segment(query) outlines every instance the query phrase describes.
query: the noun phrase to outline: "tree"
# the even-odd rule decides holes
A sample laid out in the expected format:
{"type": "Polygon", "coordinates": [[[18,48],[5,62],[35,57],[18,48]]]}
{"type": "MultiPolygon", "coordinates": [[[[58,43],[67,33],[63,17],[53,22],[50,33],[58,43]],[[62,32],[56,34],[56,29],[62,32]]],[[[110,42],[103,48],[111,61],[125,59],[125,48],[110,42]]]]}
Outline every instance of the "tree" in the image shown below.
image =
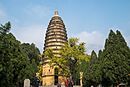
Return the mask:
{"type": "Polygon", "coordinates": [[[43,53],[44,57],[48,57],[50,59],[50,63],[51,65],[53,64],[58,66],[61,70],[60,72],[66,76],[70,76],[70,75],[74,78],[72,79],[76,79],[74,80],[75,82],[77,78],[78,80],[79,78],[79,73],[81,69],[78,68],[82,68],[79,66],[83,63],[80,62],[83,60],[88,61],[88,55],[85,54],[85,46],[83,45],[85,45],[82,41],[80,44],[77,38],[70,38],[67,43],[63,47],[60,52],[61,56],[60,57],[54,56],[51,49],[47,49],[44,53],[44,55],[43,53]]]}
{"type": "Polygon", "coordinates": [[[26,43],[22,43],[20,46],[25,54],[27,54],[29,62],[32,68],[31,67],[32,71],[31,74],[32,72],[32,77],[30,78],[31,80],[31,84],[33,85],[37,82],[34,82],[38,80],[35,80],[36,78],[36,73],[39,71],[37,70],[41,68],[39,67],[40,65],[39,66],[40,58],[40,52],[38,48],[37,48],[33,42],[32,44],[26,43]]]}
{"type": "Polygon", "coordinates": [[[38,67],[40,60],[40,56],[39,58],[40,53],[39,49],[38,49],[33,42],[32,44],[26,43],[22,43],[20,47],[21,47],[24,52],[25,53],[26,53],[28,57],[31,64],[33,64],[35,70],[37,71],[37,65],[38,67]]]}
{"type": "Polygon", "coordinates": [[[9,22],[4,25],[1,25],[0,30],[0,79],[1,79],[0,83],[0,87],[23,87],[23,83],[24,79],[29,78],[31,78],[33,75],[33,68],[26,53],[22,50],[20,41],[16,40],[15,36],[13,34],[9,33],[10,27],[11,29],[11,25],[9,22]]]}
{"type": "Polygon", "coordinates": [[[90,66],[91,65],[95,63],[97,59],[97,55],[94,50],[93,50],[91,54],[90,66]]]}
{"type": "Polygon", "coordinates": [[[115,34],[112,30],[111,30],[108,38],[105,45],[105,49],[103,50],[102,57],[104,58],[104,62],[105,62],[103,66],[104,70],[103,69],[104,73],[104,77],[108,79],[113,83],[118,84],[122,82],[125,82],[126,83],[128,79],[128,75],[130,70],[129,64],[130,58],[130,52],[129,47],[128,47],[126,42],[125,41],[125,40],[119,31],[117,30],[115,34]]]}
{"type": "MultiPolygon", "coordinates": [[[[97,62],[98,58],[97,60],[97,55],[94,50],[91,52],[90,62],[89,60],[88,64],[88,68],[87,66],[85,75],[84,80],[84,86],[91,86],[92,85],[97,86],[97,85],[99,82],[100,77],[98,76],[102,73],[95,73],[96,69],[97,70],[99,70],[100,66],[99,68],[97,64],[98,60],[97,62]]],[[[98,72],[100,71],[96,71],[98,72]]]]}
{"type": "Polygon", "coordinates": [[[119,31],[117,29],[116,33],[111,30],[109,34],[108,39],[106,39],[105,47],[104,48],[102,52],[101,50],[98,56],[97,61],[94,65],[93,63],[92,69],[92,73],[89,74],[94,76],[91,77],[93,78],[89,78],[93,81],[97,83],[101,83],[103,86],[107,87],[113,84],[114,85],[116,85],[122,82],[127,83],[128,81],[128,77],[129,79],[128,75],[130,70],[130,50],[125,41],[125,40],[119,31]]]}
{"type": "Polygon", "coordinates": [[[33,42],[32,44],[26,43],[22,43],[21,46],[22,50],[28,55],[30,61],[32,61],[34,59],[37,64],[39,64],[39,58],[40,52],[38,48],[37,48],[33,42]]]}
{"type": "Polygon", "coordinates": [[[0,34],[5,34],[9,32],[11,28],[11,26],[10,22],[6,22],[8,23],[4,23],[6,24],[4,25],[1,24],[0,30],[0,34]]]}

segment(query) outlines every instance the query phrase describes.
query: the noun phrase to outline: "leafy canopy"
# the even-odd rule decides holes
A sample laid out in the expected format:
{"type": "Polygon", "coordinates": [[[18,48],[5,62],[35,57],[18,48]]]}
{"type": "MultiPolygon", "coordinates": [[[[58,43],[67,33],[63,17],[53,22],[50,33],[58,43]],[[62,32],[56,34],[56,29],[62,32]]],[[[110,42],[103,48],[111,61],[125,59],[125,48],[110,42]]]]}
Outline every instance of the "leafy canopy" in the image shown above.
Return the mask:
{"type": "Polygon", "coordinates": [[[10,22],[6,23],[5,25],[1,25],[0,28],[0,81],[1,79],[0,83],[0,87],[23,87],[23,83],[24,79],[29,78],[29,79],[32,78],[33,74],[36,73],[32,65],[34,64],[32,63],[30,63],[29,57],[25,51],[23,49],[21,45],[20,41],[16,40],[15,36],[11,33],[9,33],[9,31],[11,27],[11,26],[10,22]]]}
{"type": "Polygon", "coordinates": [[[45,57],[49,58],[50,60],[50,64],[52,65],[56,65],[60,68],[62,73],[64,73],[64,75],[68,75],[73,74],[78,67],[76,67],[80,65],[78,64],[81,64],[81,60],[89,61],[88,60],[88,56],[84,53],[86,52],[85,49],[85,43],[81,42],[79,44],[79,40],[76,38],[70,38],[66,44],[65,42],[65,46],[61,47],[63,48],[61,49],[59,54],[62,56],[59,57],[55,56],[52,51],[52,49],[49,49],[45,50],[44,54],[42,55],[45,57]]]}

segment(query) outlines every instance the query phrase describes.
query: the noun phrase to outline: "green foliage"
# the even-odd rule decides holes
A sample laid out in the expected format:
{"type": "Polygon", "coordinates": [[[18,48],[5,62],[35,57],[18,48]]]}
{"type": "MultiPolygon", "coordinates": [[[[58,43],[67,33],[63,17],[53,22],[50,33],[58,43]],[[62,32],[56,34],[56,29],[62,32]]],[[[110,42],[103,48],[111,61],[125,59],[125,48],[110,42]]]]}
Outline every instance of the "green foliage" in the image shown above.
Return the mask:
{"type": "Polygon", "coordinates": [[[117,84],[123,82],[127,82],[128,76],[130,69],[129,65],[130,57],[130,51],[128,46],[123,37],[119,31],[116,31],[116,35],[115,33],[111,31],[109,35],[108,40],[105,45],[107,46],[103,51],[102,55],[102,59],[103,57],[105,61],[104,60],[105,64],[104,62],[105,65],[103,65],[105,75],[103,76],[107,78],[111,81],[111,82],[117,84]]]}
{"type": "Polygon", "coordinates": [[[90,60],[87,65],[89,66],[86,68],[87,70],[85,74],[84,75],[83,82],[84,80],[84,86],[86,87],[87,86],[91,86],[93,84],[95,86],[97,86],[98,80],[100,77],[98,76],[102,73],[98,72],[98,70],[101,70],[99,68],[101,67],[98,67],[97,62],[97,53],[96,55],[95,51],[92,51],[90,60]],[[95,73],[96,71],[97,70],[98,73],[95,73]]]}
{"type": "Polygon", "coordinates": [[[116,85],[122,82],[127,83],[128,83],[129,76],[128,75],[130,72],[130,50],[125,41],[125,40],[119,31],[115,31],[117,32],[115,33],[111,30],[109,34],[108,39],[106,39],[105,47],[104,47],[103,51],[99,51],[99,54],[97,59],[95,63],[92,63],[91,67],[90,65],[87,71],[89,72],[87,73],[89,74],[85,75],[89,77],[86,77],[88,81],[89,81],[99,84],[100,82],[103,86],[107,87],[113,84],[114,85],[116,85]]]}
{"type": "Polygon", "coordinates": [[[1,24],[0,30],[0,34],[5,34],[10,31],[11,26],[10,22],[6,22],[8,23],[4,23],[6,24],[4,25],[1,24]]]}
{"type": "Polygon", "coordinates": [[[30,63],[31,65],[32,63],[33,68],[35,71],[36,72],[38,68],[36,67],[39,65],[40,57],[39,58],[40,53],[39,49],[34,45],[36,44],[31,43],[33,44],[26,43],[22,43],[24,44],[20,44],[22,45],[20,46],[24,52],[25,53],[26,53],[29,59],[30,63]]]}
{"type": "Polygon", "coordinates": [[[38,72],[36,73],[39,80],[42,81],[42,78],[43,66],[44,65],[40,64],[38,66],[38,72]]]}
{"type": "Polygon", "coordinates": [[[79,79],[79,72],[82,71],[83,71],[82,64],[87,63],[85,62],[89,60],[88,55],[85,54],[85,44],[81,42],[80,44],[77,38],[70,38],[67,43],[63,47],[60,52],[61,56],[59,57],[53,55],[52,49],[48,49],[44,52],[43,56],[44,54],[44,57],[48,57],[50,60],[50,64],[56,66],[54,65],[58,66],[61,70],[60,72],[66,76],[68,76],[72,75],[73,79],[79,79]]]}
{"type": "Polygon", "coordinates": [[[90,66],[96,62],[97,58],[97,56],[94,50],[93,50],[91,54],[90,66]]]}
{"type": "Polygon", "coordinates": [[[28,53],[25,53],[21,47],[21,43],[17,40],[16,39],[13,35],[14,34],[9,33],[9,31],[11,27],[10,23],[9,22],[4,25],[1,25],[0,30],[0,81],[1,79],[0,83],[0,87],[23,87],[23,83],[24,79],[29,78],[31,78],[33,76],[34,72],[33,66],[32,65],[34,64],[33,60],[31,65],[29,59],[29,58],[27,54],[28,53]]]}

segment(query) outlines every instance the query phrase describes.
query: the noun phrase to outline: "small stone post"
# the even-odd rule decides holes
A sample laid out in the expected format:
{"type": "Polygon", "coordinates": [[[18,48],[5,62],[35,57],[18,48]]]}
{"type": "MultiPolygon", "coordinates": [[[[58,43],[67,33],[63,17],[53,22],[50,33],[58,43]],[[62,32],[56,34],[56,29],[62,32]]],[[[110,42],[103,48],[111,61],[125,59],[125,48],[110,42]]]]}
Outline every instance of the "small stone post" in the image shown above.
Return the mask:
{"type": "Polygon", "coordinates": [[[82,80],[83,76],[83,72],[80,72],[80,83],[81,87],[83,86],[82,80]]]}
{"type": "Polygon", "coordinates": [[[30,87],[30,80],[29,79],[25,79],[24,82],[24,87],[30,87]]]}

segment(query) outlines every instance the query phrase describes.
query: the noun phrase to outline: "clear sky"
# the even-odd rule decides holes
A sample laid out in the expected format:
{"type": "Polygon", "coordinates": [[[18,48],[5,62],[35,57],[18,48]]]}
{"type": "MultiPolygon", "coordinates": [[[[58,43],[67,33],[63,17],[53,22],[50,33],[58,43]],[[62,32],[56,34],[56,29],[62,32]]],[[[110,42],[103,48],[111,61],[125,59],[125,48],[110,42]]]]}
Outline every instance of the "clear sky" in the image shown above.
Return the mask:
{"type": "Polygon", "coordinates": [[[12,29],[11,32],[15,35],[17,39],[23,42],[35,43],[38,48],[42,51],[43,50],[45,34],[46,29],[50,20],[53,15],[56,8],[59,12],[59,14],[62,18],[66,26],[68,37],[77,37],[81,40],[79,41],[84,41],[86,44],[86,49],[87,53],[89,53],[93,50],[98,51],[98,50],[103,48],[105,39],[106,39],[110,30],[110,29],[117,30],[117,29],[121,31],[127,42],[130,47],[130,0],[0,0],[0,24],[4,24],[5,22],[10,21],[12,25],[12,29]]]}

